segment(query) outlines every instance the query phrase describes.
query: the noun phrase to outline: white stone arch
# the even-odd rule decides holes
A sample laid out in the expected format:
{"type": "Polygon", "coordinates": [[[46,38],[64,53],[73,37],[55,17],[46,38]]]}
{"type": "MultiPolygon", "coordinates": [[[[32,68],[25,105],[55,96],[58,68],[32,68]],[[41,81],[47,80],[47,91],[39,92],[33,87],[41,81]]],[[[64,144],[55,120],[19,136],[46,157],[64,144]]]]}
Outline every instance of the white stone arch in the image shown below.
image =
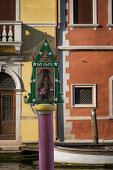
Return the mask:
{"type": "Polygon", "coordinates": [[[19,144],[17,145],[21,144],[21,133],[20,129],[21,125],[20,127],[21,121],[21,89],[22,91],[21,86],[21,82],[19,77],[14,71],[9,68],[5,66],[0,66],[0,72],[3,72],[11,76],[13,79],[15,83],[16,89],[15,94],[16,92],[16,140],[12,140],[8,141],[10,140],[5,141],[7,140],[3,141],[4,140],[0,141],[0,143],[1,143],[8,144],[6,143],[10,144],[8,143],[15,144],[19,144]]]}
{"type": "Polygon", "coordinates": [[[21,83],[19,78],[17,74],[12,70],[7,67],[3,66],[1,66],[1,72],[3,72],[11,76],[13,79],[15,83],[16,89],[16,91],[21,91],[21,83]]]}
{"type": "Polygon", "coordinates": [[[112,75],[109,79],[109,114],[110,118],[113,118],[113,77],[112,75]]]}

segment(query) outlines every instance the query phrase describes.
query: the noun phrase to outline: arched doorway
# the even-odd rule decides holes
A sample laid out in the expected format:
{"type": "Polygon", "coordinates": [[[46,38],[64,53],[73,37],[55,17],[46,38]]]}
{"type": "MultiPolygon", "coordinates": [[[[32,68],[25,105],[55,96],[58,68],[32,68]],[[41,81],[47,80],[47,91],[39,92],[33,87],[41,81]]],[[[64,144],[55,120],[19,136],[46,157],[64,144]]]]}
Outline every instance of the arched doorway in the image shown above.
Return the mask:
{"type": "Polygon", "coordinates": [[[0,140],[15,140],[16,138],[16,103],[15,105],[16,101],[16,97],[15,92],[16,87],[15,83],[13,79],[9,74],[2,72],[0,72],[0,140]]]}

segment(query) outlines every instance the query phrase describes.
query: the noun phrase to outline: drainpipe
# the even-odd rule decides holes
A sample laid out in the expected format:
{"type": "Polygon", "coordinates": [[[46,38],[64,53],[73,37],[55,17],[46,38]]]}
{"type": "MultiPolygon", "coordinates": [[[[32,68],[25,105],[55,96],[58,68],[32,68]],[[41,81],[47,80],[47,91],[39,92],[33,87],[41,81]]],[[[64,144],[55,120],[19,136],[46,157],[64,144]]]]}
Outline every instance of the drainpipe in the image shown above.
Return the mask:
{"type": "Polygon", "coordinates": [[[55,50],[57,47],[57,34],[58,22],[58,0],[56,0],[56,20],[55,33],[55,50]]]}
{"type": "MultiPolygon", "coordinates": [[[[58,0],[56,0],[56,19],[55,32],[55,52],[57,56],[57,35],[58,21],[58,0]]],[[[56,108],[55,114],[56,122],[55,120],[56,125],[55,134],[55,138],[58,139],[58,105],[57,103],[56,108]]]]}

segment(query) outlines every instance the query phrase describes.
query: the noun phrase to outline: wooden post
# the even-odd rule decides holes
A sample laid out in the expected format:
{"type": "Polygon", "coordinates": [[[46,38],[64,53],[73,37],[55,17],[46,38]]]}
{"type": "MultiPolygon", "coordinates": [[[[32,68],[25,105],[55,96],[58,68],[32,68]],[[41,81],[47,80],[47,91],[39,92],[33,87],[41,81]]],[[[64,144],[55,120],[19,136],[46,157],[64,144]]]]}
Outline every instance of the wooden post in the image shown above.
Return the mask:
{"type": "Polygon", "coordinates": [[[96,109],[93,109],[91,112],[92,121],[93,133],[93,139],[95,144],[98,144],[98,129],[97,124],[96,113],[96,109]]]}

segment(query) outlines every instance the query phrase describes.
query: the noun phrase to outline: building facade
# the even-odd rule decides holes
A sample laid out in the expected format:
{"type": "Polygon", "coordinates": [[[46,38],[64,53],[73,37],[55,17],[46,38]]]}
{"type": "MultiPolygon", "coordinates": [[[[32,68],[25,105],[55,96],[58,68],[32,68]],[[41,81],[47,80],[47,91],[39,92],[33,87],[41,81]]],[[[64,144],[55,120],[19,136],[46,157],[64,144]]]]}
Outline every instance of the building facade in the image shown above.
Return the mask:
{"type": "MultiPolygon", "coordinates": [[[[0,143],[1,147],[6,144],[11,145],[20,145],[23,143],[31,143],[38,142],[38,115],[34,114],[32,109],[30,105],[24,103],[24,96],[30,92],[30,85],[32,69],[32,63],[33,59],[39,51],[44,42],[45,38],[44,37],[46,31],[47,33],[47,38],[50,46],[54,54],[56,45],[55,39],[56,29],[56,8],[57,4],[55,0],[54,1],[50,0],[41,1],[33,0],[34,1],[26,0],[10,0],[10,2],[7,0],[0,0],[0,9],[1,13],[0,20],[0,33],[1,31],[0,38],[0,143]]],[[[55,112],[54,114],[54,128],[55,126],[55,112]]]]}
{"type": "Polygon", "coordinates": [[[0,17],[0,97],[0,145],[20,145],[24,143],[31,143],[38,142],[38,116],[34,113],[30,104],[25,104],[24,98],[30,91],[30,87],[32,68],[32,63],[33,59],[38,53],[44,42],[44,36],[47,31],[47,39],[52,50],[55,56],[55,50],[57,47],[60,61],[60,74],[64,103],[57,106],[57,115],[55,112],[53,117],[54,123],[54,139],[59,139],[60,141],[87,142],[93,142],[93,130],[91,113],[93,109],[96,109],[98,132],[99,141],[112,141],[113,137],[112,128],[113,130],[113,72],[112,68],[113,54],[113,41],[112,37],[113,31],[113,4],[112,0],[48,0],[42,1],[32,0],[9,0],[0,0],[0,9],[2,15],[0,17]]]}
{"type": "Polygon", "coordinates": [[[58,46],[59,54],[61,58],[62,69],[61,69],[64,99],[64,103],[62,107],[63,113],[62,122],[64,122],[64,127],[61,128],[64,130],[64,141],[85,142],[89,142],[93,141],[93,133],[92,118],[91,114],[93,109],[96,109],[97,122],[98,130],[98,136],[100,141],[113,141],[113,135],[112,131],[113,127],[113,66],[113,38],[112,40],[113,32],[113,0],[65,0],[61,2],[61,27],[59,33],[59,42],[58,46]]]}

